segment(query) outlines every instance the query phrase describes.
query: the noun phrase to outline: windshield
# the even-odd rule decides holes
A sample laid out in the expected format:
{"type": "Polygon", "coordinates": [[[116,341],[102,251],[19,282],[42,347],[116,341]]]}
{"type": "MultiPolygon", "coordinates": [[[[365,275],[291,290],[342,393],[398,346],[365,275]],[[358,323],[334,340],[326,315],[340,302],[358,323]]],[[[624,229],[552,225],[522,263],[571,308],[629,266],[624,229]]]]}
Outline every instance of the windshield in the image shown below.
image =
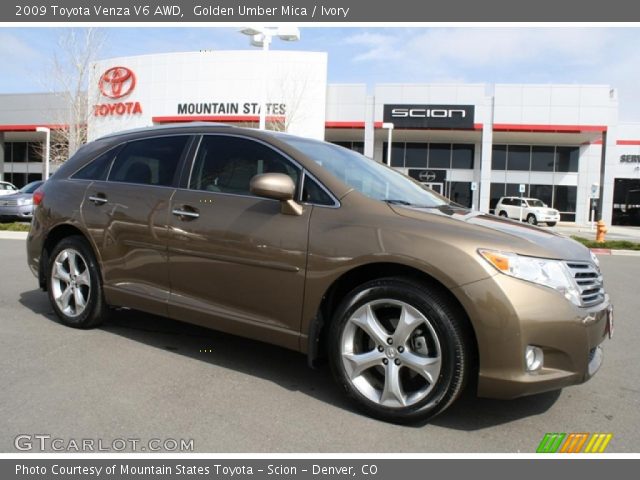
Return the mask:
{"type": "Polygon", "coordinates": [[[428,208],[432,208],[449,204],[447,200],[435,194],[425,187],[400,173],[386,166],[345,148],[327,143],[285,135],[278,135],[280,139],[297,149],[349,186],[370,198],[390,203],[428,208]]]}
{"type": "Polygon", "coordinates": [[[32,193],[44,182],[40,181],[34,181],[22,187],[19,191],[19,193],[32,193]]]}
{"type": "Polygon", "coordinates": [[[529,206],[534,207],[545,207],[545,205],[541,200],[535,199],[529,199],[528,202],[529,206]]]}

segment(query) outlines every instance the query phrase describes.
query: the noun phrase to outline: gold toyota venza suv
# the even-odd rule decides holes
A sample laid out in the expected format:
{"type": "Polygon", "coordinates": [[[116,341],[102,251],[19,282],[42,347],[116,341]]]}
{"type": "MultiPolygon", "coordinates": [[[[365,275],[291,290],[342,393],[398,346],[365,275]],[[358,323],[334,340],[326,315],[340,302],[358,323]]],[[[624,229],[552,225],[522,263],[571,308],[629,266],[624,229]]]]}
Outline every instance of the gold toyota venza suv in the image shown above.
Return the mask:
{"type": "Polygon", "coordinates": [[[338,384],[367,414],[396,423],[428,419],[453,403],[468,383],[483,397],[510,398],[557,389],[588,380],[602,363],[601,343],[612,330],[612,310],[595,255],[575,241],[534,227],[463,208],[388,167],[336,145],[295,136],[213,124],[193,123],[135,130],[107,136],[83,146],[34,194],[35,212],[27,243],[29,265],[64,325],[80,328],[96,327],[114,307],[127,307],[275,344],[307,354],[310,365],[327,358],[338,384]]]}

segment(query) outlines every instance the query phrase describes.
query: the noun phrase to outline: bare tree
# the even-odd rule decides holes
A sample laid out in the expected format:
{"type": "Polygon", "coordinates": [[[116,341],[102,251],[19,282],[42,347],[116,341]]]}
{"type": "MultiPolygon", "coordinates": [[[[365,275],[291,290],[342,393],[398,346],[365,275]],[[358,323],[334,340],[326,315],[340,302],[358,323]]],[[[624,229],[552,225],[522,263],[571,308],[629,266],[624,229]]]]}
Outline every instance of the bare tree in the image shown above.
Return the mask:
{"type": "Polygon", "coordinates": [[[307,116],[303,104],[304,96],[308,89],[309,80],[309,71],[296,73],[295,77],[291,72],[282,73],[278,72],[279,82],[274,86],[270,86],[267,94],[268,98],[272,100],[276,99],[284,104],[286,110],[284,115],[273,115],[273,119],[268,124],[270,130],[288,132],[292,123],[301,122],[305,120],[307,116]]]}
{"type": "Polygon", "coordinates": [[[48,90],[57,95],[62,104],[62,108],[57,115],[54,122],[65,127],[52,131],[50,157],[52,162],[62,162],[71,156],[87,139],[87,124],[89,112],[88,85],[91,63],[97,59],[106,39],[104,31],[96,28],[64,28],[58,37],[56,52],[51,60],[48,90]]]}

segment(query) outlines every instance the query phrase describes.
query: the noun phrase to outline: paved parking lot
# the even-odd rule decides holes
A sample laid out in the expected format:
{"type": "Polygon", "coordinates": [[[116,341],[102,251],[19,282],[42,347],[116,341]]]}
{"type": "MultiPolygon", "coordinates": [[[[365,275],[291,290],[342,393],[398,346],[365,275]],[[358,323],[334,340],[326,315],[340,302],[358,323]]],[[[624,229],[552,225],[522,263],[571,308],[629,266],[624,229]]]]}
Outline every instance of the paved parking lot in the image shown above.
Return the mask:
{"type": "Polygon", "coordinates": [[[533,452],[546,432],[610,432],[614,435],[607,452],[639,452],[640,448],[640,337],[638,281],[640,257],[601,257],[607,287],[616,305],[616,336],[605,345],[605,362],[599,374],[586,384],[557,392],[511,401],[465,398],[426,426],[402,427],[383,423],[355,413],[332,382],[328,369],[309,370],[304,356],[283,349],[134,312],[122,312],[98,330],[80,331],[59,325],[44,295],[26,266],[24,240],[1,239],[0,244],[0,352],[2,369],[0,391],[0,452],[15,452],[14,439],[18,434],[46,434],[66,440],[99,439],[110,445],[113,439],[192,439],[195,452],[533,452]]]}

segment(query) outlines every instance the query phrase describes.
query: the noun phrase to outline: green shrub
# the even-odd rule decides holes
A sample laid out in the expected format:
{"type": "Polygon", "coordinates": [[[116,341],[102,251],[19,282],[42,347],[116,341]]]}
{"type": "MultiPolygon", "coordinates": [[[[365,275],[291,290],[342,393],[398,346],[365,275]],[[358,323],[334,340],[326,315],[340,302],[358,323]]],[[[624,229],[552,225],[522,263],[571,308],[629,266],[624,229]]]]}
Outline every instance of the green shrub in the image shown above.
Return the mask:
{"type": "Polygon", "coordinates": [[[572,238],[577,241],[590,248],[618,249],[627,250],[640,250],[640,243],[633,242],[625,240],[614,240],[606,241],[602,243],[598,243],[593,240],[586,239],[582,237],[576,236],[572,236],[572,238]]]}
{"type": "Polygon", "coordinates": [[[12,222],[10,223],[0,223],[0,231],[13,231],[28,232],[30,228],[30,224],[29,223],[17,222],[12,222]]]}

